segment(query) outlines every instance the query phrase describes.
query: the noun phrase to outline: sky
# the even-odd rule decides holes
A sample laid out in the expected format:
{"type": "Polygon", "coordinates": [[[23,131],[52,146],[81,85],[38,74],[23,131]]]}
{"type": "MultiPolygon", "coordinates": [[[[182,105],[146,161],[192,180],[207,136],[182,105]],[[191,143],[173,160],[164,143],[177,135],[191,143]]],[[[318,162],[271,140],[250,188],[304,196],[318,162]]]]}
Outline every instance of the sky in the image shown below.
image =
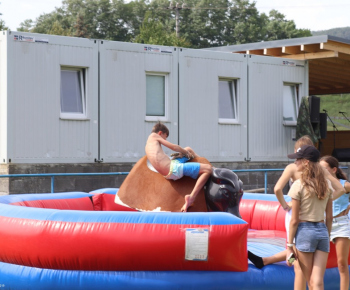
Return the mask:
{"type": "MultiPolygon", "coordinates": [[[[294,20],[295,24],[298,29],[309,29],[312,31],[324,30],[341,27],[350,27],[350,19],[349,15],[350,7],[350,0],[295,0],[291,1],[271,0],[256,0],[256,6],[259,12],[268,14],[270,10],[275,9],[285,15],[286,20],[294,20]]],[[[55,10],[55,7],[62,7],[62,0],[0,0],[0,13],[3,13],[0,17],[13,32],[20,26],[20,23],[27,19],[31,19],[35,21],[37,17],[44,13],[49,13],[55,10]]]]}

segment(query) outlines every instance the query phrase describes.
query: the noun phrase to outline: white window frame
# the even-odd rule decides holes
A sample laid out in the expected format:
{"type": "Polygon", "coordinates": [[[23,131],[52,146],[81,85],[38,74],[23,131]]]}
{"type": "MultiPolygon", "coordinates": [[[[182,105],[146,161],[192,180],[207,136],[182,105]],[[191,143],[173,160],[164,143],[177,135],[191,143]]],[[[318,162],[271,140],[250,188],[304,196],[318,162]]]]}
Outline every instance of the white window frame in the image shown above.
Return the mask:
{"type": "Polygon", "coordinates": [[[169,92],[169,75],[168,73],[156,72],[146,72],[145,77],[146,75],[146,80],[145,84],[147,87],[147,76],[159,76],[164,77],[164,116],[147,116],[147,91],[146,94],[146,105],[145,120],[148,121],[154,122],[155,121],[160,121],[164,122],[168,121],[168,112],[169,92]]]}
{"type": "Polygon", "coordinates": [[[87,88],[86,90],[87,84],[86,85],[87,75],[87,68],[61,66],[60,71],[60,77],[61,79],[61,72],[64,71],[72,71],[79,72],[80,90],[82,109],[83,112],[62,112],[62,107],[61,103],[62,101],[61,97],[62,89],[62,80],[60,79],[60,119],[79,120],[87,120],[86,107],[86,96],[87,88]]]}
{"type": "MultiPolygon", "coordinates": [[[[232,91],[234,95],[233,98],[233,109],[235,117],[236,118],[220,118],[220,112],[218,111],[219,118],[218,122],[220,123],[218,124],[239,124],[239,116],[238,109],[239,99],[238,95],[239,89],[239,79],[234,78],[230,78],[220,77],[218,81],[218,84],[222,81],[228,82],[232,82],[232,87],[233,85],[232,91]]],[[[220,91],[219,84],[218,87],[218,110],[220,110],[219,106],[221,105],[219,103],[220,99],[220,91]]]]}
{"type": "Polygon", "coordinates": [[[294,114],[295,113],[296,120],[295,121],[283,120],[283,125],[288,126],[295,126],[297,125],[297,121],[299,110],[299,109],[301,98],[300,99],[301,84],[297,83],[289,83],[285,82],[284,84],[283,82],[283,87],[282,106],[282,118],[284,118],[284,108],[285,104],[284,97],[285,99],[284,91],[285,87],[292,87],[294,88],[293,92],[294,90],[295,99],[293,100],[292,101],[294,105],[295,110],[294,114]]]}
{"type": "MultiPolygon", "coordinates": [[[[164,121],[162,122],[168,121],[168,116],[169,88],[169,75],[168,73],[154,72],[146,72],[145,77],[146,77],[145,84],[147,87],[147,75],[160,76],[164,77],[164,116],[147,116],[147,110],[145,113],[145,120],[148,121],[164,121]]],[[[146,101],[145,103],[147,104],[147,91],[146,94],[146,101]]],[[[147,109],[147,105],[146,106],[146,111],[147,109]]]]}

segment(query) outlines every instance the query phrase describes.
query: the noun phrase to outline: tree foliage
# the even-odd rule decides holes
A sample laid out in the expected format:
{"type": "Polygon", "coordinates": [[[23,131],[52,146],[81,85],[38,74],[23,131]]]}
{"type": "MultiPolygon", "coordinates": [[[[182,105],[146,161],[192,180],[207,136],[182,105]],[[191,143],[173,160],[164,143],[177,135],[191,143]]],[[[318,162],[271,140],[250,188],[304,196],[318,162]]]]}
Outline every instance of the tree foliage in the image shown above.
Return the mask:
{"type": "Polygon", "coordinates": [[[140,29],[140,33],[136,36],[134,41],[138,43],[157,44],[157,45],[170,46],[186,47],[190,47],[191,45],[185,38],[181,37],[177,37],[175,32],[168,32],[163,24],[158,20],[151,17],[149,12],[147,11],[146,16],[140,29]]]}
{"type": "Polygon", "coordinates": [[[48,34],[68,35],[78,37],[123,41],[130,41],[153,44],[200,48],[291,38],[307,36],[311,36],[311,32],[306,29],[297,29],[293,20],[287,20],[284,15],[275,10],[271,10],[269,14],[259,13],[255,6],[255,2],[251,3],[247,0],[177,0],[177,6],[169,0],[135,0],[125,4],[123,0],[63,0],[62,6],[50,13],[40,15],[35,21],[27,20],[21,23],[20,30],[48,34]],[[177,37],[175,31],[177,11],[179,16],[178,22],[181,34],[177,37]]]}
{"type": "Polygon", "coordinates": [[[1,18],[0,21],[0,31],[2,30],[6,30],[9,28],[7,27],[6,27],[5,23],[1,18]]]}
{"type": "Polygon", "coordinates": [[[327,30],[313,31],[312,30],[312,35],[316,36],[317,35],[329,35],[338,37],[348,39],[350,39],[350,27],[343,27],[341,28],[335,28],[327,30]]]}
{"type": "MultiPolygon", "coordinates": [[[[6,30],[9,28],[7,27],[6,26],[4,20],[0,19],[0,31],[2,30],[6,30]]],[[[0,13],[0,17],[2,14],[3,13],[0,13]]]]}

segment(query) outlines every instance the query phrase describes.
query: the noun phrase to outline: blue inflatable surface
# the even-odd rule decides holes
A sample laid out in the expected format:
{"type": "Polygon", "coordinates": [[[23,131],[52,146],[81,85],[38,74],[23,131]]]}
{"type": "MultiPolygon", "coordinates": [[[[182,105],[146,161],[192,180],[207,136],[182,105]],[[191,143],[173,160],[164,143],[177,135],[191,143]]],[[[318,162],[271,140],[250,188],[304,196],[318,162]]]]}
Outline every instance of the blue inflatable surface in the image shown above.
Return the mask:
{"type": "MultiPolygon", "coordinates": [[[[0,262],[0,289],[8,289],[23,290],[27,289],[34,290],[48,289],[52,290],[73,289],[82,289],[86,290],[93,289],[164,289],[168,290],[175,289],[229,289],[250,290],[293,289],[294,279],[293,267],[288,267],[284,262],[266,266],[259,270],[251,263],[247,272],[190,271],[79,271],[43,269],[0,262]]],[[[0,197],[0,215],[12,217],[29,217],[42,220],[51,219],[63,220],[86,221],[84,212],[79,211],[29,208],[9,205],[9,203],[27,199],[52,198],[58,198],[59,195],[52,194],[44,195],[40,194],[36,195],[25,195],[0,197]]],[[[274,239],[248,240],[248,250],[260,256],[269,256],[284,250],[283,243],[274,239]]],[[[171,223],[172,218],[177,219],[184,215],[188,218],[190,213],[166,214],[122,213],[132,223],[138,215],[144,215],[146,219],[151,218],[157,220],[167,215],[167,222],[171,223]]],[[[339,274],[337,268],[326,269],[325,278],[325,289],[339,289],[339,274]]],[[[274,195],[250,194],[245,194],[244,199],[278,200],[274,195]]],[[[88,217],[93,220],[108,219],[108,212],[90,212],[88,217]]],[[[217,223],[225,223],[225,213],[215,216],[217,223]]],[[[92,195],[85,193],[66,193],[66,198],[71,198],[77,195],[92,195]]],[[[114,194],[118,189],[104,189],[99,191],[114,194]]]]}

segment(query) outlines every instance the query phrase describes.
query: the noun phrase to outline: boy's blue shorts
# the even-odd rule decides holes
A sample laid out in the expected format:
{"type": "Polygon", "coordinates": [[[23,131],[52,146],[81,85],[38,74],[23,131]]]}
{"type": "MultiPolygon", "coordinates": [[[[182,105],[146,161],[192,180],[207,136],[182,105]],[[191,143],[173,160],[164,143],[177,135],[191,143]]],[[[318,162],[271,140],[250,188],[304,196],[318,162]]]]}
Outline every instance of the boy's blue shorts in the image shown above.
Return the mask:
{"type": "Polygon", "coordinates": [[[200,164],[196,162],[187,162],[189,159],[185,157],[182,158],[171,160],[170,170],[169,174],[165,177],[166,179],[175,180],[182,178],[184,176],[188,176],[194,179],[197,179],[199,172],[200,168],[200,164]]]}

